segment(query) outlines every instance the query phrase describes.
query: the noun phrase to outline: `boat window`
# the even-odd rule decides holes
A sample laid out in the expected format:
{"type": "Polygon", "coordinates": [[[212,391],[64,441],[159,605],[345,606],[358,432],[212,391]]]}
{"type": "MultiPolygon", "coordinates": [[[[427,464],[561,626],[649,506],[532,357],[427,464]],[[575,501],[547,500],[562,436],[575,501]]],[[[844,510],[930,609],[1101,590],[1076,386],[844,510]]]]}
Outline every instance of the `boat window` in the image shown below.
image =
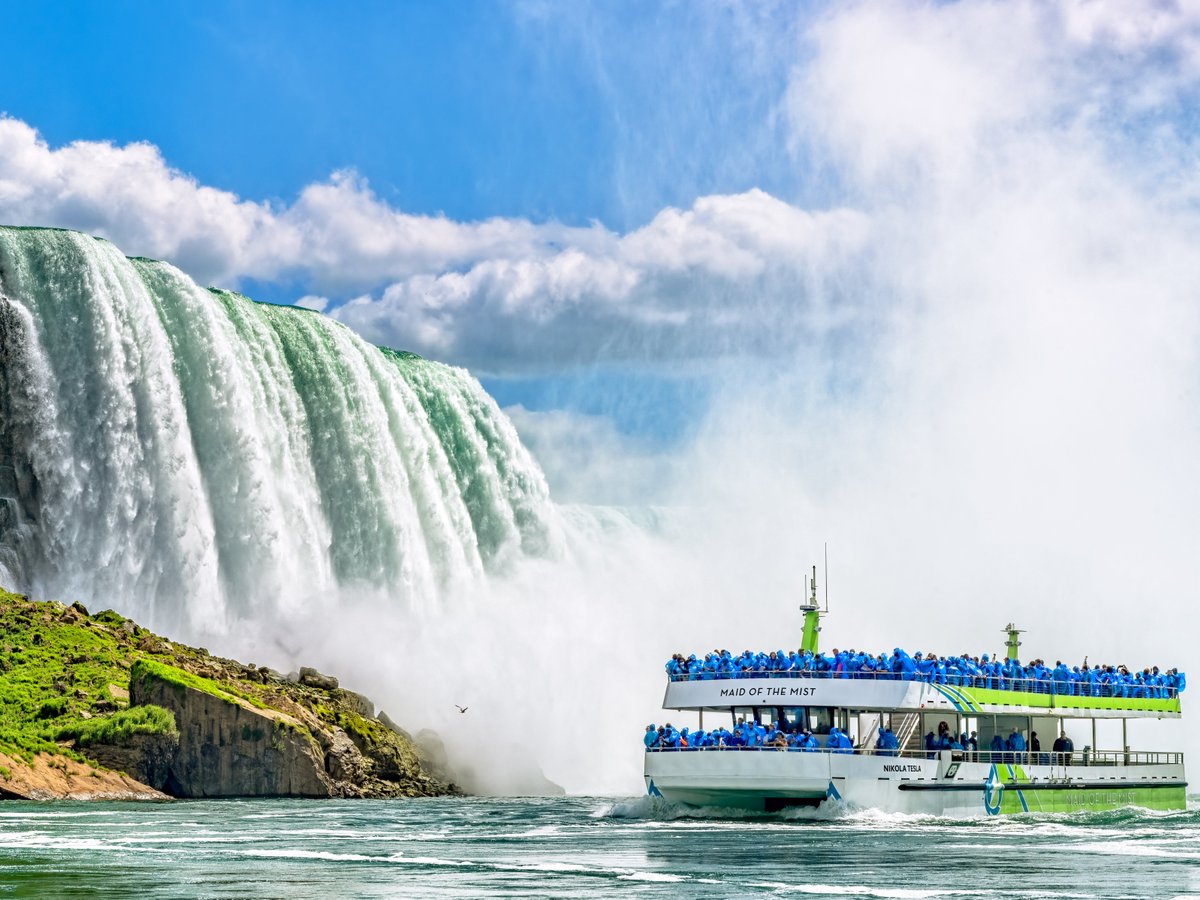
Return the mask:
{"type": "Polygon", "coordinates": [[[771,707],[761,707],[757,709],[758,717],[758,722],[765,727],[769,727],[775,724],[776,720],[776,710],[771,707]]]}
{"type": "Polygon", "coordinates": [[[818,734],[828,734],[834,722],[834,709],[827,707],[807,707],[808,726],[813,733],[818,734]]]}
{"type": "Polygon", "coordinates": [[[736,707],[732,709],[734,726],[741,721],[751,722],[755,721],[755,707],[736,707]]]}
{"type": "Polygon", "coordinates": [[[782,709],[781,721],[785,724],[785,730],[790,732],[800,730],[806,725],[805,709],[801,707],[788,707],[782,709]]]}

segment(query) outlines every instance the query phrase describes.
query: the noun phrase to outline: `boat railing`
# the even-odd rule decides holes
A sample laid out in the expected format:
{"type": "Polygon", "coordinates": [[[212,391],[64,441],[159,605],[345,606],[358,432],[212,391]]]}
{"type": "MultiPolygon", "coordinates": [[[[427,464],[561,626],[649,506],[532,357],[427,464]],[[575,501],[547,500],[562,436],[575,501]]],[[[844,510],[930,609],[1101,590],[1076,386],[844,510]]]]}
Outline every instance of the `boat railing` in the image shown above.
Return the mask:
{"type": "Polygon", "coordinates": [[[992,675],[958,674],[935,678],[924,672],[905,673],[868,671],[819,671],[807,670],[782,670],[704,671],[693,673],[668,673],[668,682],[762,679],[815,679],[838,680],[909,681],[960,687],[999,690],[1061,696],[1127,699],[1173,699],[1179,695],[1176,687],[1127,683],[1101,683],[1067,682],[1045,679],[999,677],[992,675]]]}
{"type": "Polygon", "coordinates": [[[845,749],[778,747],[770,745],[736,746],[717,745],[698,747],[646,747],[648,753],[721,753],[746,752],[870,756],[890,759],[938,760],[942,752],[949,753],[952,762],[973,762],[989,764],[1068,766],[1113,766],[1182,765],[1184,756],[1183,752],[1157,751],[1093,751],[1089,749],[1067,753],[1038,751],[920,751],[880,750],[861,748],[852,751],[845,749]]]}

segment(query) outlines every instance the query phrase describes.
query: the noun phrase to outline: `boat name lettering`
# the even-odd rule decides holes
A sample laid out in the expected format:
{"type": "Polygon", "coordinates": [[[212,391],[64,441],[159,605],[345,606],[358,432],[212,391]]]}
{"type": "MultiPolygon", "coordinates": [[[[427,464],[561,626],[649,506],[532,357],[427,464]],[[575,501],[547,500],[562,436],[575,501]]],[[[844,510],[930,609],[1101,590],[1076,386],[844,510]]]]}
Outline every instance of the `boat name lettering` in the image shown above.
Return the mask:
{"type": "Polygon", "coordinates": [[[914,764],[885,764],[882,769],[887,772],[918,772],[922,771],[922,766],[914,764]]]}
{"type": "Polygon", "coordinates": [[[814,695],[816,691],[815,686],[785,686],[779,687],[765,686],[757,687],[738,687],[720,688],[720,697],[755,697],[759,696],[776,697],[806,697],[814,695]]]}

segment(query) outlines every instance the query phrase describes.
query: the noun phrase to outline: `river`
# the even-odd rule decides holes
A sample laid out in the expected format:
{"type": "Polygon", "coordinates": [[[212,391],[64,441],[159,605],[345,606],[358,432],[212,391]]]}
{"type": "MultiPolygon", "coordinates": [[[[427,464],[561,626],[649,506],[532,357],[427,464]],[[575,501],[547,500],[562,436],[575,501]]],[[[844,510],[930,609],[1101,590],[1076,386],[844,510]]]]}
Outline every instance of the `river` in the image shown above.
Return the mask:
{"type": "Polygon", "coordinates": [[[136,897],[337,898],[504,896],[527,897],[686,897],[775,896],[895,898],[958,897],[1160,898],[1200,895],[1200,809],[1194,801],[1185,813],[1151,813],[1134,810],[1061,816],[1035,816],[962,822],[847,811],[750,816],[679,810],[648,799],[564,798],[546,799],[455,798],[405,801],[234,800],[151,803],[0,804],[0,897],[136,897]]]}

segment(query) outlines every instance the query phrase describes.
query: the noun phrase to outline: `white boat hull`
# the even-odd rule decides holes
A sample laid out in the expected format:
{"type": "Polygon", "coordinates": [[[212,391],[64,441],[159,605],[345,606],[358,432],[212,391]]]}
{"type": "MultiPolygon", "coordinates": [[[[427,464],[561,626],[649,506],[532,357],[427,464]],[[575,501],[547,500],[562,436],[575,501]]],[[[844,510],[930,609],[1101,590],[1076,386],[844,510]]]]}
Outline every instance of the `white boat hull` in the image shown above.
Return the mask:
{"type": "Polygon", "coordinates": [[[1112,809],[1128,806],[1164,809],[1185,809],[1186,786],[1182,764],[1100,765],[1049,765],[1049,755],[1019,762],[977,762],[967,758],[954,761],[952,752],[942,752],[934,759],[782,750],[710,749],[646,752],[645,775],[648,791],[673,802],[699,807],[732,807],[769,812],[792,806],[814,806],[829,801],[892,812],[970,818],[1004,814],[1112,809]]]}

